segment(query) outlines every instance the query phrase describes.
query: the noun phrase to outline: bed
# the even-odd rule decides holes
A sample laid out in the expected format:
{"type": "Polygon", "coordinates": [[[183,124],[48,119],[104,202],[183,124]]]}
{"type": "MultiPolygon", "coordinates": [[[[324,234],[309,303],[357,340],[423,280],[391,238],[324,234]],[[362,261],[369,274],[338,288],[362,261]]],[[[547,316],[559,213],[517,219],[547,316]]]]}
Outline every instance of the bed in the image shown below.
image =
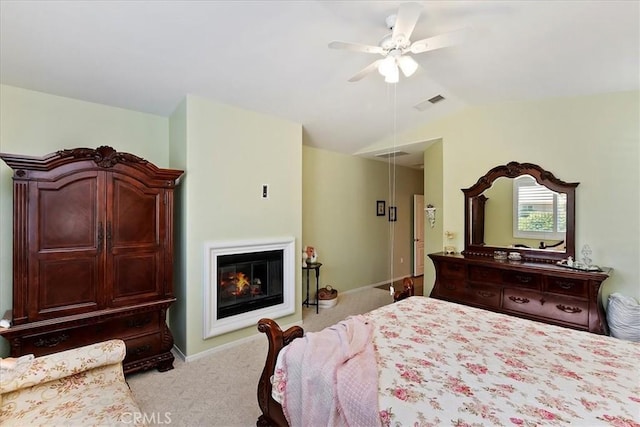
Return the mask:
{"type": "Polygon", "coordinates": [[[258,388],[258,400],[262,413],[256,425],[371,425],[361,420],[375,420],[374,424],[386,426],[433,426],[437,425],[470,426],[527,426],[550,425],[595,426],[640,426],[640,344],[533,321],[431,298],[414,296],[338,323],[320,332],[304,334],[302,328],[295,326],[283,332],[274,320],[262,319],[257,328],[268,336],[269,350],[258,388]],[[371,375],[372,354],[375,371],[371,375]],[[373,395],[367,393],[373,383],[373,395]]]}

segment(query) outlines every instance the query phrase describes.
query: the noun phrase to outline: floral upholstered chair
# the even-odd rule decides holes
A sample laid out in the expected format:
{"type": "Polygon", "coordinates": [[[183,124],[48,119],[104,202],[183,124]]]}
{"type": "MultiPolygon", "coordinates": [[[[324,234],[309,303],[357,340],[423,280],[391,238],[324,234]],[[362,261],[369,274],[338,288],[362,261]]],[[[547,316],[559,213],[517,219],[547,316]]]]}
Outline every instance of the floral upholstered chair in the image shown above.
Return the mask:
{"type": "Polygon", "coordinates": [[[0,426],[60,425],[79,426],[102,425],[141,425],[135,421],[144,420],[124,377],[122,364],[126,351],[125,343],[120,340],[112,340],[36,358],[20,357],[14,367],[0,370],[0,426]]]}

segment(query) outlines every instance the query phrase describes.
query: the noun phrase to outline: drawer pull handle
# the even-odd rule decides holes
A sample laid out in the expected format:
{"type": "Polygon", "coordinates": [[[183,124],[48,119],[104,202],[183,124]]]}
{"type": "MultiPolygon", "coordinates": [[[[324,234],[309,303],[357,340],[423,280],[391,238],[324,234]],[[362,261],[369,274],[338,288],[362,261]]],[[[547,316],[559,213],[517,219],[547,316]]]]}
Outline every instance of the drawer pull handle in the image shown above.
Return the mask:
{"type": "Polygon", "coordinates": [[[574,283],[573,282],[557,281],[556,284],[561,288],[566,290],[571,289],[574,285],[574,283]]]}
{"type": "Polygon", "coordinates": [[[151,316],[150,316],[143,318],[131,319],[127,320],[126,325],[129,328],[141,328],[150,323],[151,321],[151,316]]]}
{"type": "Polygon", "coordinates": [[[516,279],[521,283],[528,283],[532,281],[532,276],[516,275],[516,279]]]}
{"type": "Polygon", "coordinates": [[[135,348],[131,350],[131,353],[136,356],[138,356],[143,353],[148,352],[150,349],[151,351],[151,345],[147,344],[146,345],[140,346],[135,348]]]}
{"type": "Polygon", "coordinates": [[[510,296],[509,299],[514,302],[518,304],[525,304],[529,302],[529,299],[522,297],[510,296]]]}
{"type": "Polygon", "coordinates": [[[478,291],[477,294],[482,297],[487,298],[489,298],[495,296],[496,294],[492,292],[486,291],[478,291]]]}
{"type": "Polygon", "coordinates": [[[46,347],[50,348],[54,347],[70,338],[69,335],[65,333],[63,333],[56,336],[49,337],[45,338],[41,338],[34,342],[34,346],[39,348],[46,347]]]}
{"type": "Polygon", "coordinates": [[[573,307],[567,306],[560,304],[559,303],[556,307],[560,310],[567,313],[573,314],[582,312],[582,309],[578,307],[573,307]]]}

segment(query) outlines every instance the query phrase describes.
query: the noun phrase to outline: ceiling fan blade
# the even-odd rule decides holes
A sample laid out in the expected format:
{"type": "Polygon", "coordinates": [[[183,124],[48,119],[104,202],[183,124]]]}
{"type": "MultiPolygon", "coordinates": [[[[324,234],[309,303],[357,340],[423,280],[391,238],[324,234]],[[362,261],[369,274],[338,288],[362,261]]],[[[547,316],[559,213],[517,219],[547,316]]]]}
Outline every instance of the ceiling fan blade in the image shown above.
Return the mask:
{"type": "Polygon", "coordinates": [[[368,74],[376,70],[381,62],[384,60],[380,59],[375,61],[363,69],[348,80],[350,82],[355,82],[360,80],[366,76],[368,74]]]}
{"type": "Polygon", "coordinates": [[[342,49],[359,52],[371,53],[384,54],[384,49],[378,46],[374,46],[355,43],[338,41],[333,41],[329,43],[329,47],[335,49],[342,49]]]}
{"type": "Polygon", "coordinates": [[[399,41],[400,37],[404,41],[409,41],[410,38],[421,12],[422,7],[419,3],[403,3],[400,7],[398,11],[393,29],[392,37],[394,41],[399,41]]]}
{"type": "Polygon", "coordinates": [[[429,38],[416,41],[410,46],[409,51],[415,54],[438,49],[441,48],[461,44],[466,40],[468,33],[468,29],[461,29],[429,38]]]}

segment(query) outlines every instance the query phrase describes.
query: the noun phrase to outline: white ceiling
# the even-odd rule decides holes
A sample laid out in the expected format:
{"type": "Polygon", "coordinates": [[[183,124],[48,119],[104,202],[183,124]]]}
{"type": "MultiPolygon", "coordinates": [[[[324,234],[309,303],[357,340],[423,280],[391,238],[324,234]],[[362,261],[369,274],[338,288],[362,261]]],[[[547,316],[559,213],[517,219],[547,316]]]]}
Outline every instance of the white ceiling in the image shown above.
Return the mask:
{"type": "MultiPolygon", "coordinates": [[[[0,81],[5,84],[168,117],[186,94],[194,94],[224,103],[289,119],[304,125],[304,144],[350,154],[366,152],[376,141],[470,106],[549,97],[560,97],[640,89],[640,1],[423,1],[423,10],[412,37],[414,41],[465,27],[470,35],[464,44],[414,55],[421,67],[413,77],[388,86],[376,72],[353,84],[346,81],[380,56],[372,54],[329,49],[328,42],[337,40],[376,45],[388,33],[384,18],[396,12],[402,2],[380,1],[20,1],[0,0],[0,81]],[[412,106],[440,93],[447,100],[420,112],[412,106]]],[[[421,151],[427,142],[397,141],[405,152],[421,151]]],[[[398,157],[397,163],[416,167],[422,154],[398,157]]]]}

